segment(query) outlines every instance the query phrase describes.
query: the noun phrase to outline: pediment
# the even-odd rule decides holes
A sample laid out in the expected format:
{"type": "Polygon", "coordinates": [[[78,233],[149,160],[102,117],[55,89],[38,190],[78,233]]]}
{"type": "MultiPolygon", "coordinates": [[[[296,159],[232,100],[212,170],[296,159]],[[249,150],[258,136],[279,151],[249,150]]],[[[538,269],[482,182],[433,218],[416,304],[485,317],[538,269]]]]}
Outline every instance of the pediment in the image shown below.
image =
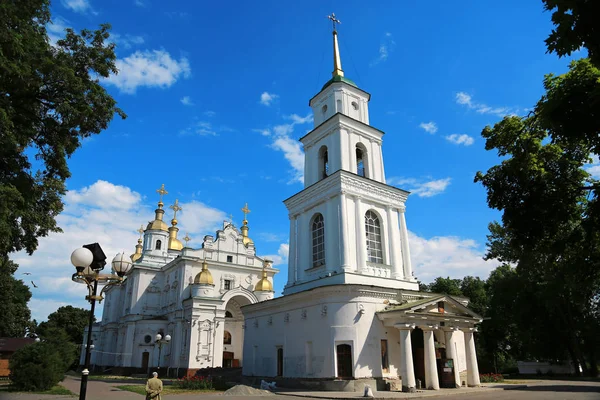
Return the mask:
{"type": "Polygon", "coordinates": [[[392,313],[408,315],[412,314],[417,315],[437,316],[441,318],[454,317],[467,318],[481,320],[482,317],[469,308],[465,306],[460,302],[449,295],[441,295],[397,305],[391,305],[378,313],[392,313]]]}

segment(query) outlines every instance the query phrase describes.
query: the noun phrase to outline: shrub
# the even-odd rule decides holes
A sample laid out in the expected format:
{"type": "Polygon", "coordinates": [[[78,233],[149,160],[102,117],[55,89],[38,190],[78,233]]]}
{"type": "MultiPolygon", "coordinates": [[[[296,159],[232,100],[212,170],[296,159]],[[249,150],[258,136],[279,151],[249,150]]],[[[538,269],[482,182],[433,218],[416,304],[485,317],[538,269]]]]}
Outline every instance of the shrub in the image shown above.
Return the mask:
{"type": "Polygon", "coordinates": [[[193,376],[191,377],[185,377],[178,379],[176,383],[177,387],[182,389],[203,390],[213,390],[213,383],[211,377],[197,376],[193,376]]]}
{"type": "Polygon", "coordinates": [[[60,355],[51,344],[45,343],[36,343],[24,347],[16,351],[11,358],[9,362],[10,373],[9,377],[15,387],[20,390],[31,391],[41,391],[48,390],[54,386],[63,379],[65,370],[63,369],[65,364],[60,355]]]}
{"type": "Polygon", "coordinates": [[[504,376],[500,374],[490,373],[488,374],[481,374],[480,377],[480,382],[485,383],[493,383],[504,382],[504,376]]]}

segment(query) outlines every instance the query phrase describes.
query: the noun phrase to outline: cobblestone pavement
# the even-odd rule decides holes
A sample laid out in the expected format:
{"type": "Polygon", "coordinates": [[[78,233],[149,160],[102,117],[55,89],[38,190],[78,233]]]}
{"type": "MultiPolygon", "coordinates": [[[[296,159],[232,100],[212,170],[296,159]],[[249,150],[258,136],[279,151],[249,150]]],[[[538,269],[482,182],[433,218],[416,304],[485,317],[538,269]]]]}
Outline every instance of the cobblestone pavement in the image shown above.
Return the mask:
{"type": "MultiPolygon", "coordinates": [[[[434,397],[441,397],[445,400],[456,400],[460,399],[477,400],[600,400],[600,382],[566,381],[534,381],[523,384],[502,384],[486,385],[480,388],[444,389],[437,391],[422,391],[412,394],[393,392],[375,392],[375,399],[404,399],[434,397]]],[[[143,396],[130,392],[118,390],[115,386],[126,383],[108,383],[97,381],[88,381],[87,400],[144,400],[143,396]]],[[[286,391],[282,390],[275,395],[253,397],[275,400],[300,400],[300,398],[335,399],[356,399],[362,397],[360,393],[344,392],[312,392],[286,391]]],[[[220,394],[182,394],[163,396],[163,400],[240,400],[248,397],[239,396],[224,396],[220,394]]],[[[0,400],[74,400],[74,397],[18,393],[0,393],[0,400]]],[[[61,384],[75,393],[79,392],[79,378],[67,377],[61,384]]]]}

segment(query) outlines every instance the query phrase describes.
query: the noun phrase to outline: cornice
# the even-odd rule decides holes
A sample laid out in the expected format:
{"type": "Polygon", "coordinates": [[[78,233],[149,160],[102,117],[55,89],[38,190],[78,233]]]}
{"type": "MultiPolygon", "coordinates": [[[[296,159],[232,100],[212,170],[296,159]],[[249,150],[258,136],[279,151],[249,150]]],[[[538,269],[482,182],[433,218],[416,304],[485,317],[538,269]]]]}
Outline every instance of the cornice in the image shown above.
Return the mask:
{"type": "Polygon", "coordinates": [[[305,149],[309,148],[326,135],[330,134],[333,129],[343,129],[347,130],[351,133],[357,133],[368,136],[372,140],[380,144],[381,144],[384,132],[367,124],[339,112],[336,113],[304,136],[298,140],[303,144],[305,149]]]}

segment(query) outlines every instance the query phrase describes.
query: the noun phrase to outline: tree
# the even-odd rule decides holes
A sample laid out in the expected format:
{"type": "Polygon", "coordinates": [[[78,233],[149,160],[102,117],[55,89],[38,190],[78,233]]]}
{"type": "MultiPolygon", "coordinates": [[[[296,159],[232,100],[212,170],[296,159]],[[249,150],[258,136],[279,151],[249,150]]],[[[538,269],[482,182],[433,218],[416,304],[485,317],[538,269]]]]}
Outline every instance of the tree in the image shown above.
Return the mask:
{"type": "Polygon", "coordinates": [[[0,337],[24,337],[33,327],[30,320],[31,314],[27,304],[31,297],[30,289],[20,280],[18,280],[13,276],[18,266],[5,256],[0,256],[0,337]]]}
{"type": "Polygon", "coordinates": [[[458,296],[462,296],[463,294],[460,287],[461,280],[457,279],[438,277],[432,283],[428,285],[428,289],[430,292],[458,296]]]}
{"type": "Polygon", "coordinates": [[[600,68],[600,28],[598,28],[598,15],[600,15],[600,3],[596,0],[543,0],[546,11],[553,11],[552,17],[552,21],[556,27],[545,41],[549,52],[553,52],[560,56],[570,55],[581,47],[587,48],[589,56],[593,63],[600,68]]]}
{"type": "Polygon", "coordinates": [[[65,364],[52,344],[40,342],[26,346],[16,351],[11,357],[9,361],[10,376],[9,377],[13,385],[22,390],[31,391],[40,391],[47,390],[51,388],[63,379],[65,371],[65,364]]]}
{"type": "Polygon", "coordinates": [[[460,284],[460,290],[465,297],[469,298],[469,306],[473,311],[482,316],[486,316],[488,305],[488,297],[486,289],[486,281],[482,280],[478,277],[467,276],[463,278],[462,282],[460,284]]]}
{"type": "MultiPolygon", "coordinates": [[[[83,342],[83,332],[88,327],[89,321],[90,311],[68,305],[69,306],[62,306],[48,316],[48,320],[39,324],[38,332],[41,336],[52,337],[48,331],[52,329],[62,329],[67,335],[67,340],[76,345],[81,345],[83,342]]],[[[95,321],[95,315],[92,320],[95,321]]]]}
{"type": "Polygon", "coordinates": [[[104,44],[109,36],[110,25],[103,25],[95,33],[84,29],[79,35],[67,28],[65,38],[51,46],[46,31],[46,26],[50,21],[49,0],[7,0],[0,5],[0,106],[0,209],[0,256],[24,249],[30,254],[37,248],[37,238],[60,230],[54,218],[64,209],[61,197],[65,192],[65,181],[70,175],[66,160],[81,144],[81,140],[106,129],[115,112],[125,119],[125,114],[117,107],[115,101],[100,84],[99,78],[106,78],[111,74],[116,74],[114,44],[104,44]]]}
{"type": "Polygon", "coordinates": [[[477,174],[474,181],[482,183],[486,189],[488,206],[503,211],[501,223],[495,222],[489,225],[487,257],[516,265],[516,272],[522,285],[514,287],[518,290],[520,314],[516,316],[530,353],[539,357],[558,359],[565,357],[564,350],[586,370],[589,363],[589,374],[597,374],[596,357],[600,349],[598,334],[597,303],[600,293],[600,206],[598,196],[599,184],[583,169],[590,159],[590,152],[599,154],[599,116],[600,71],[586,59],[571,63],[568,73],[559,76],[547,75],[544,81],[546,92],[529,116],[521,118],[515,116],[507,117],[492,127],[485,127],[481,134],[486,140],[486,150],[496,150],[503,161],[486,172],[477,174]],[[560,340],[565,346],[549,345],[547,332],[553,332],[553,342],[560,340]]]}

